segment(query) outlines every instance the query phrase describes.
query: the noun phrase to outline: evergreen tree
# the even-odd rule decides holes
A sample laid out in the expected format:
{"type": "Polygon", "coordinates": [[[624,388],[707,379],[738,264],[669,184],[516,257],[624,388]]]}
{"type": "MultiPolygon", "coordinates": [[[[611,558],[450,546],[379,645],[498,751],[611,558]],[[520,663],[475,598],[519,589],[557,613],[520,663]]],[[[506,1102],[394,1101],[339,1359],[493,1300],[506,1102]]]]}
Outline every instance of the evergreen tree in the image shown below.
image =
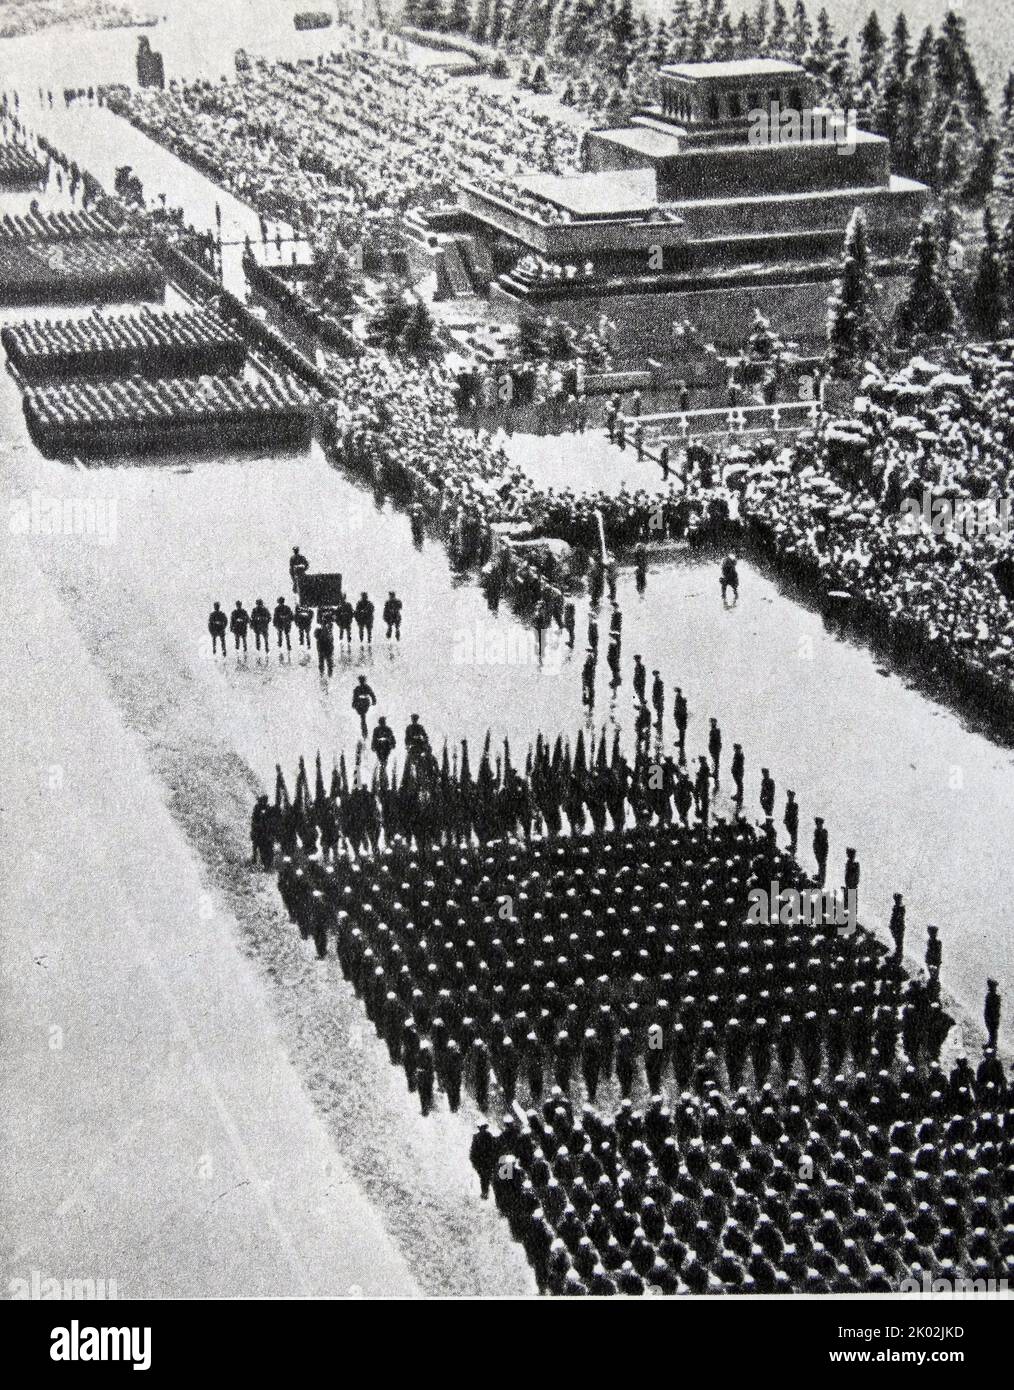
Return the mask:
{"type": "Polygon", "coordinates": [[[756,40],[754,26],[745,10],[740,16],[735,28],[734,55],[740,58],[749,58],[762,51],[761,46],[756,40]]]}
{"type": "Polygon", "coordinates": [[[377,312],[370,322],[368,328],[369,333],[386,351],[393,352],[398,350],[401,337],[412,315],[412,305],[402,288],[393,280],[387,280],[382,294],[381,303],[377,312]]]}
{"type": "Polygon", "coordinates": [[[828,83],[834,104],[846,112],[856,105],[855,74],[850,54],[848,37],[843,37],[837,45],[833,53],[828,75],[828,83]]]}
{"type": "Polygon", "coordinates": [[[754,54],[765,54],[769,34],[770,20],[768,0],[759,0],[749,24],[750,39],[754,54]]]}
{"type": "Polygon", "coordinates": [[[886,39],[875,10],[871,10],[869,17],[860,32],[859,47],[858,80],[861,86],[870,88],[874,94],[878,91],[885,58],[886,39]]]}
{"type": "Polygon", "coordinates": [[[835,282],[834,291],[828,302],[827,341],[826,363],[832,376],[843,379],[860,369],[873,350],[877,339],[877,326],[873,309],[876,296],[876,287],[873,280],[866,220],[862,210],[856,208],[846,230],[840,278],[835,282]]]}
{"type": "Polygon", "coordinates": [[[441,31],[446,27],[447,17],[444,7],[443,0],[420,0],[419,9],[419,18],[418,23],[420,28],[430,31],[441,31]]]}
{"type": "Polygon", "coordinates": [[[488,31],[487,41],[491,46],[496,46],[502,43],[508,16],[505,0],[492,0],[492,7],[488,31]]]}
{"type": "Polygon", "coordinates": [[[939,336],[951,332],[957,324],[957,309],[942,266],[937,227],[934,217],[927,215],[923,219],[910,251],[911,276],[905,296],[897,311],[895,326],[900,342],[907,345],[916,335],[939,336]]]}
{"type": "Polygon", "coordinates": [[[690,0],[675,0],[670,27],[670,42],[669,61],[676,62],[687,60],[690,52],[691,37],[694,27],[693,15],[690,0]]]}
{"type": "Polygon", "coordinates": [[[486,43],[489,33],[492,5],[492,0],[477,0],[470,32],[473,39],[480,44],[486,43]]]}
{"type": "Polygon", "coordinates": [[[782,0],[773,0],[770,28],[767,36],[764,53],[771,57],[787,59],[790,55],[790,25],[788,13],[782,0]]]}
{"type": "Polygon", "coordinates": [[[625,75],[633,59],[635,50],[636,30],[632,0],[617,0],[609,22],[609,36],[611,40],[613,70],[621,77],[625,75]]]}
{"type": "Polygon", "coordinates": [[[804,0],[795,0],[792,15],[790,34],[790,52],[793,59],[798,62],[803,62],[809,50],[812,37],[812,29],[805,5],[804,0]]]}
{"type": "Polygon", "coordinates": [[[911,59],[908,25],[903,12],[899,12],[892,34],[891,52],[881,78],[878,96],[871,115],[871,124],[874,131],[886,137],[891,143],[894,167],[901,168],[901,156],[897,148],[909,66],[911,59]]]}
{"type": "Polygon", "coordinates": [[[656,67],[660,67],[669,61],[671,41],[669,30],[664,19],[659,18],[650,54],[652,64],[656,67]]]}
{"type": "Polygon", "coordinates": [[[805,59],[805,67],[814,78],[817,84],[818,97],[824,98],[830,89],[830,72],[834,55],[835,43],[834,31],[827,10],[822,7],[818,14],[816,27],[810,47],[805,59]]]}
{"type": "Polygon", "coordinates": [[[1000,146],[998,138],[993,135],[987,135],[983,141],[961,193],[962,201],[971,206],[981,206],[991,197],[996,179],[1000,146]]]}
{"type": "Polygon", "coordinates": [[[1000,245],[1000,256],[1006,294],[1008,304],[1014,305],[1014,214],[1012,214],[1006,223],[1000,245]]]}
{"type": "Polygon", "coordinates": [[[1001,125],[1009,125],[1014,117],[1014,68],[1008,72],[1001,100],[1001,125]]]}
{"type": "Polygon", "coordinates": [[[999,336],[1001,323],[1006,315],[1006,302],[1004,269],[1001,259],[999,239],[991,208],[986,207],[983,218],[983,243],[969,299],[969,317],[973,330],[988,339],[995,339],[999,336]]]}
{"type": "Polygon", "coordinates": [[[454,32],[463,35],[468,34],[471,25],[472,15],[470,0],[451,0],[451,5],[448,23],[449,29],[454,32]]]}
{"type": "Polygon", "coordinates": [[[429,308],[423,300],[416,295],[413,295],[408,314],[397,340],[397,348],[404,354],[423,359],[438,355],[443,349],[438,337],[434,318],[429,308]]]}
{"type": "Polygon", "coordinates": [[[729,15],[727,12],[722,15],[717,32],[713,38],[712,56],[715,60],[724,61],[732,59],[736,56],[737,44],[736,34],[729,15]]]}
{"type": "Polygon", "coordinates": [[[957,194],[963,189],[971,171],[972,159],[972,131],[960,102],[955,99],[951,104],[945,120],[933,185],[941,195],[957,194]]]}

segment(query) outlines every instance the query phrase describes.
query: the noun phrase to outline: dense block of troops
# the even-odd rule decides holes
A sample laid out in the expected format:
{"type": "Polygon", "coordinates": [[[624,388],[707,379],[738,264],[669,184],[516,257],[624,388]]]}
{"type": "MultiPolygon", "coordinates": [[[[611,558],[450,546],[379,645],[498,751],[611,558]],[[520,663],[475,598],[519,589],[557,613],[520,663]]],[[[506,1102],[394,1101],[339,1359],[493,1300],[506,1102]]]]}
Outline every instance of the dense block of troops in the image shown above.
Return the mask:
{"type": "Polygon", "coordinates": [[[247,354],[244,339],[215,312],[206,308],[169,312],[142,307],[137,313],[115,315],[94,314],[82,319],[34,320],[0,329],[0,339],[12,365],[30,379],[131,372],[168,376],[177,371],[186,375],[241,370],[247,354]]]}
{"type": "Polygon", "coordinates": [[[113,240],[131,236],[127,229],[114,223],[102,213],[95,210],[58,210],[44,211],[34,207],[26,214],[4,214],[0,219],[0,242],[99,240],[113,240]]]}
{"type": "Polygon", "coordinates": [[[0,143],[0,189],[11,190],[19,190],[35,187],[41,184],[45,176],[45,169],[23,145],[5,141],[0,143]]]}
{"type": "Polygon", "coordinates": [[[56,239],[51,241],[0,241],[0,304],[13,305],[127,300],[136,299],[162,300],[165,290],[165,276],[160,266],[141,243],[130,241],[56,239]]]}
{"type": "Polygon", "coordinates": [[[937,1279],[985,1292],[1014,1276],[1014,1086],[994,1054],[987,1051],[975,1072],[964,1058],[948,1070],[936,1064],[854,1067],[845,1072],[730,1089],[705,1065],[679,1094],[653,1096],[636,1110],[627,1100],[609,1117],[556,1091],[521,1119],[509,1113],[497,1135],[482,1125],[473,1138],[471,1153],[484,1196],[490,1189],[515,1238],[523,1243],[540,1289],[556,1294],[924,1292],[937,1279]]]}
{"type": "Polygon", "coordinates": [[[218,441],[271,440],[304,444],[310,439],[314,396],[290,376],[257,378],[204,376],[153,380],[137,377],[103,383],[84,381],[30,389],[24,395],[24,413],[33,439],[44,452],[89,451],[109,452],[181,447],[185,444],[211,445],[218,441]]]}
{"type": "MultiPolygon", "coordinates": [[[[952,1021],[940,1002],[938,934],[930,933],[927,978],[909,978],[903,966],[904,908],[897,896],[891,921],[893,953],[866,930],[822,918],[792,926],[747,920],[751,888],[817,886],[774,838],[771,776],[762,779],[763,824],[710,818],[702,767],[693,821],[645,801],[651,764],[597,751],[587,760],[540,740],[523,777],[512,768],[508,748],[492,766],[488,739],[474,779],[463,744],[461,762],[436,761],[416,720],[401,784],[381,767],[369,788],[341,762],[326,793],[319,759],[313,796],[302,764],[293,801],[279,773],[275,808],[262,797],[253,821],[254,849],[269,866],[280,849],[279,890],[289,914],[322,957],[332,948],[425,1114],[440,1088],[455,1111],[466,1088],[481,1109],[505,1116],[499,1136],[483,1125],[473,1139],[472,1162],[527,1251],[541,1289],[556,1293],[886,1290],[913,1276],[1001,1277],[1012,1258],[1010,1100],[995,1049],[1001,1001],[992,981],[984,1015],[989,1042],[976,1077],[962,1061],[949,1075],[938,1060],[952,1021]],[[590,768],[616,780],[603,817],[587,815],[590,768]],[[491,811],[509,785],[517,799],[491,811]]],[[[821,884],[828,846],[820,821],[814,838],[821,884]]],[[[859,870],[850,850],[843,877],[854,886],[859,870]]],[[[795,803],[788,835],[796,843],[795,803]]]]}

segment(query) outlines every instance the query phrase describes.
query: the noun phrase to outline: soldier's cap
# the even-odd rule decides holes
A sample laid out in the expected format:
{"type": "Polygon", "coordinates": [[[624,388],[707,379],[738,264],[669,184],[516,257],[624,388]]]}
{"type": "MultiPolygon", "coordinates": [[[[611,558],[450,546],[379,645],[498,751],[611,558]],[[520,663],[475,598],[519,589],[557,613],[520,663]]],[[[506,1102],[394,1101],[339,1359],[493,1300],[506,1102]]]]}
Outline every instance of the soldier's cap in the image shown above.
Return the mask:
{"type": "Polygon", "coordinates": [[[854,856],[856,852],[855,848],[850,847],[846,849],[846,856],[854,856]]]}
{"type": "MultiPolygon", "coordinates": [[[[824,819],[821,817],[815,817],[815,824],[820,825],[824,825],[824,819]]],[[[895,895],[900,896],[901,895],[895,895]]]]}
{"type": "Polygon", "coordinates": [[[994,989],[998,987],[998,983],[996,980],[987,978],[987,988],[994,989]]]}

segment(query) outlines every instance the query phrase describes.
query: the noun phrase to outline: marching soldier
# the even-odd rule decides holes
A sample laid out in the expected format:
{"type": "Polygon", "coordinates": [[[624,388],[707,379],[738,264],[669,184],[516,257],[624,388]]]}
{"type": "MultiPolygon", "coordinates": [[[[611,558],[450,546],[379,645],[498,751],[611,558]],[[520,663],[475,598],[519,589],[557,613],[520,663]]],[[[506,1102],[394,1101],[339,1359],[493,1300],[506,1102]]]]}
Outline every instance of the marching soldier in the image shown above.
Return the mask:
{"type": "Polygon", "coordinates": [[[419,720],[419,716],[416,712],[410,716],[410,721],[405,730],[404,741],[407,756],[414,757],[424,752],[429,747],[429,740],[425,729],[419,720]]]}
{"type": "Polygon", "coordinates": [[[655,714],[656,727],[662,728],[664,713],[664,683],[658,670],[654,669],[652,673],[653,677],[652,690],[652,704],[655,714]]]}
{"type": "Polygon", "coordinates": [[[846,848],[846,862],[844,868],[844,886],[846,894],[846,900],[849,892],[854,893],[857,897],[860,878],[860,864],[856,857],[856,852],[854,848],[846,848]]]}
{"type": "Polygon", "coordinates": [[[1001,1013],[1001,997],[998,991],[998,982],[992,979],[987,979],[987,992],[984,1003],[984,1021],[987,1032],[988,1046],[995,1051],[997,1044],[1001,1013]]]}
{"type": "Polygon", "coordinates": [[[277,644],[280,652],[284,641],[287,652],[291,652],[291,638],[290,634],[294,616],[292,610],[280,595],[273,616],[273,624],[277,633],[277,644]]]}
{"type": "Polygon", "coordinates": [[[760,804],[765,816],[769,817],[773,816],[775,801],[775,784],[767,768],[762,768],[762,774],[760,796],[760,804]]]}
{"type": "Polygon", "coordinates": [[[238,599],[230,616],[230,628],[234,637],[234,647],[237,652],[242,648],[244,655],[247,651],[247,631],[250,620],[250,615],[238,599]]]}
{"type": "Polygon", "coordinates": [[[340,597],[334,609],[334,616],[338,629],[339,641],[344,641],[350,644],[352,640],[352,628],[355,614],[355,610],[344,592],[340,597]]]}
{"type": "Polygon", "coordinates": [[[783,823],[789,837],[790,853],[794,856],[797,850],[799,821],[799,809],[798,804],[795,800],[795,794],[793,790],[787,790],[786,797],[786,802],[783,819],[783,823]]]}
{"type": "Polygon", "coordinates": [[[472,1165],[479,1177],[481,1197],[485,1200],[488,1196],[495,1169],[497,1154],[497,1142],[489,1132],[488,1123],[484,1121],[479,1124],[471,1142],[469,1157],[472,1165]]]}
{"type": "Polygon", "coordinates": [[[374,618],[374,605],[364,590],[355,607],[354,613],[360,644],[365,640],[372,645],[372,634],[374,618]]]}
{"type": "Polygon", "coordinates": [[[212,654],[215,656],[219,642],[221,643],[222,655],[226,656],[226,648],[225,635],[228,623],[225,613],[221,611],[219,602],[215,602],[208,621],[208,628],[212,638],[212,654]]]}
{"type": "Polygon", "coordinates": [[[646,671],[640,654],[635,654],[634,659],[633,687],[635,695],[639,702],[643,704],[645,700],[646,686],[646,671]]]}
{"type": "Polygon", "coordinates": [[[688,705],[680,687],[676,687],[674,698],[674,718],[677,730],[678,744],[681,753],[685,746],[685,742],[688,723],[688,705]]]}
{"type": "Polygon", "coordinates": [[[824,819],[820,817],[815,817],[815,826],[813,838],[813,852],[816,860],[818,872],[817,882],[819,886],[823,888],[826,878],[826,872],[829,850],[829,836],[824,824],[824,819]]]}
{"type": "Polygon", "coordinates": [[[396,597],[396,593],[392,589],[389,593],[383,609],[383,618],[386,625],[386,637],[389,641],[393,635],[400,642],[400,634],[402,607],[402,601],[396,597]]]}
{"type": "Polygon", "coordinates": [[[894,943],[895,951],[894,958],[895,962],[900,963],[903,955],[906,910],[901,893],[894,893],[892,909],[889,924],[889,930],[894,943]]]}
{"type": "Polygon", "coordinates": [[[310,648],[311,644],[310,636],[313,623],[313,610],[299,601],[294,611],[294,621],[297,628],[299,640],[299,646],[310,648]]]}
{"type": "Polygon", "coordinates": [[[710,721],[710,727],[708,745],[709,753],[712,763],[712,775],[717,789],[719,785],[720,759],[722,746],[721,732],[716,719],[712,717],[710,721]]]}
{"type": "Polygon", "coordinates": [[[927,925],[927,940],[925,956],[925,963],[931,978],[935,980],[939,978],[942,961],[942,944],[939,938],[939,928],[935,925],[927,925]]]}
{"type": "Polygon", "coordinates": [[[734,749],[731,767],[732,775],[735,787],[735,801],[741,807],[743,803],[745,792],[745,759],[742,747],[739,743],[734,743],[733,748],[734,749]]]}
{"type": "Polygon", "coordinates": [[[320,622],[315,630],[314,635],[318,658],[319,671],[322,676],[326,673],[329,677],[333,675],[334,643],[333,632],[329,623],[320,622]]]}
{"type": "Polygon", "coordinates": [[[376,704],[376,695],[368,684],[365,675],[359,675],[357,684],[354,689],[351,702],[354,710],[360,717],[361,735],[365,739],[368,733],[366,716],[371,706],[376,704]]]}
{"type": "Polygon", "coordinates": [[[376,725],[371,742],[372,749],[382,766],[385,765],[396,744],[395,733],[388,727],[385,716],[380,716],[376,725]]]}
{"type": "Polygon", "coordinates": [[[262,599],[258,597],[250,616],[250,622],[254,632],[255,640],[255,651],[260,651],[262,640],[265,653],[269,653],[269,645],[268,634],[271,622],[271,615],[262,599]]]}
{"type": "Polygon", "coordinates": [[[738,572],[735,556],[729,555],[723,560],[721,569],[720,586],[723,604],[727,603],[727,593],[731,588],[734,605],[738,600],[738,572]]]}

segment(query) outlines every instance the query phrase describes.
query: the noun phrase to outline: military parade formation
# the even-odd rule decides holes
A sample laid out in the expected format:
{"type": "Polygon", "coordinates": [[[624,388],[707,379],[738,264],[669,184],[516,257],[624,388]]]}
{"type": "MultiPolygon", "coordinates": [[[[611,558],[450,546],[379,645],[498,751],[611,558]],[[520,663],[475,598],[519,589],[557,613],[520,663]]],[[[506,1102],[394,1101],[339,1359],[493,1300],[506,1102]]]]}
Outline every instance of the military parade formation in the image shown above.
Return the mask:
{"type": "MultiPolygon", "coordinates": [[[[707,722],[707,753],[687,759],[687,701],[677,686],[673,696],[674,755],[653,754],[640,736],[629,760],[620,741],[537,738],[520,772],[506,743],[495,753],[488,735],[474,772],[467,742],[437,757],[416,714],[404,732],[400,771],[391,755],[398,741],[382,718],[375,729],[370,777],[360,743],[350,775],[343,755],[327,779],[318,755],[313,786],[301,760],[292,795],[279,768],[274,799],[259,797],[250,827],[254,863],[276,870],[286,912],[322,959],[333,952],[425,1115],[444,1099],[457,1112],[466,1094],[491,1117],[472,1138],[472,1165],[527,1254],[540,1291],[556,1294],[891,1291],[925,1275],[1000,1278],[1012,1267],[1010,1102],[1014,1095],[996,1051],[1001,1008],[997,982],[988,981],[983,1017],[986,1041],[978,1068],[940,1060],[955,1021],[941,993],[942,942],[936,926],[928,929],[921,972],[908,964],[904,896],[893,897],[888,944],[835,910],[860,884],[860,864],[851,846],[834,874],[824,817],[814,817],[811,870],[798,861],[800,810],[787,789],[776,829],[777,786],[768,768],[759,769],[757,819],[747,814],[746,755],[737,742],[727,763],[733,792],[721,803],[724,740],[717,719],[707,722]],[[822,911],[754,920],[749,911],[752,892],[770,885],[819,900],[822,911]]],[[[659,733],[669,721],[664,680],[635,657],[632,679],[639,705],[659,733]]],[[[737,577],[731,556],[719,576],[728,588],[737,577]]]]}
{"type": "Polygon", "coordinates": [[[218,438],[222,440],[306,444],[311,434],[313,397],[293,376],[264,376],[252,381],[242,377],[206,376],[150,379],[136,376],[107,382],[75,381],[27,390],[22,405],[30,434],[43,453],[91,452],[132,452],[218,438]]]}
{"type": "Polygon", "coordinates": [[[246,358],[245,340],[213,310],[205,307],[175,311],[154,310],[144,305],[135,313],[94,313],[79,319],[33,319],[0,329],[0,340],[12,365],[28,379],[62,378],[129,371],[155,375],[170,375],[175,371],[196,375],[220,371],[239,372],[246,358]]]}

